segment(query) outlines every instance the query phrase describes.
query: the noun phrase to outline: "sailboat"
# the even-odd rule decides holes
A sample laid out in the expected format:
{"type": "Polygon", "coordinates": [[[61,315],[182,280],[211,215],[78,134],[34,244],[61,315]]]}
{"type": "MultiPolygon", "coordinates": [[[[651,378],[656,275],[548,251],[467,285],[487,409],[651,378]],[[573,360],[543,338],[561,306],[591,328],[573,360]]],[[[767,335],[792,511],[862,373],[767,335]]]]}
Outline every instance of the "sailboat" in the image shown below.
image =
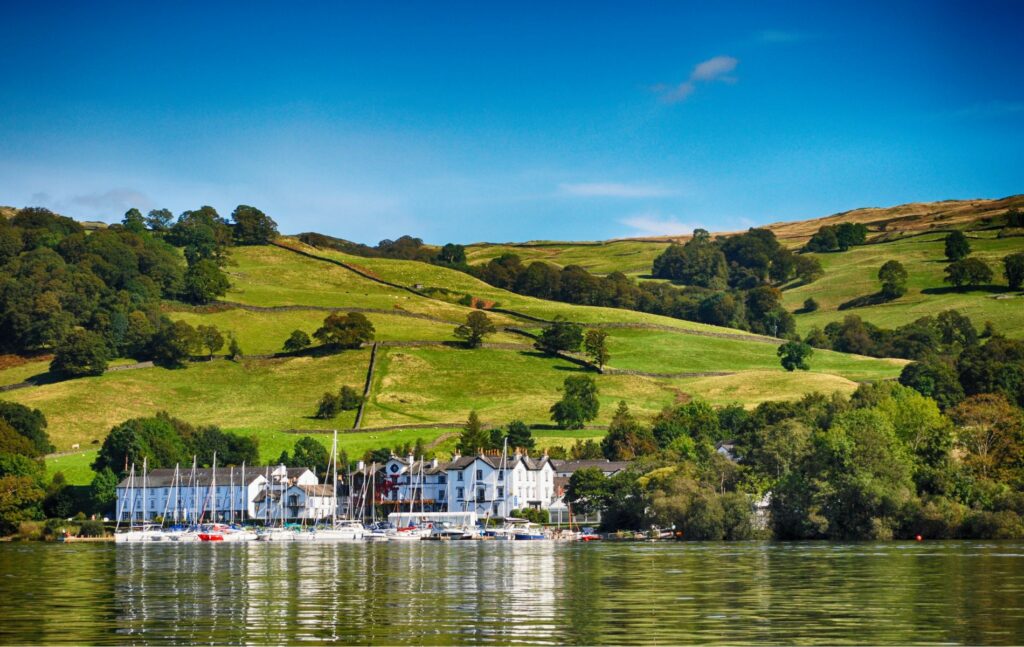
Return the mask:
{"type": "MultiPolygon", "coordinates": [[[[310,533],[299,533],[299,538],[324,543],[350,541],[359,541],[364,538],[365,529],[360,521],[351,518],[341,519],[337,518],[338,502],[337,457],[338,451],[337,433],[335,429],[330,462],[332,473],[332,489],[330,527],[323,527],[316,525],[310,533]]],[[[349,501],[349,509],[352,509],[351,495],[349,501]]]]}

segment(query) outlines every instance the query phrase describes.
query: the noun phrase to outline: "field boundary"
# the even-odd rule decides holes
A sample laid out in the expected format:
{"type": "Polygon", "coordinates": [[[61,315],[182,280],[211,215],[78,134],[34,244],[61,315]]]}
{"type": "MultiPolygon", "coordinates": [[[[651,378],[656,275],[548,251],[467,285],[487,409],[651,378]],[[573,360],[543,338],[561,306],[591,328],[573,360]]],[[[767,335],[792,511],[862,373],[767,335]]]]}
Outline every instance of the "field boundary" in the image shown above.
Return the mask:
{"type": "Polygon", "coordinates": [[[353,429],[359,429],[367,402],[368,402],[372,385],[377,357],[378,343],[374,343],[372,346],[363,393],[353,425],[353,429]]]}

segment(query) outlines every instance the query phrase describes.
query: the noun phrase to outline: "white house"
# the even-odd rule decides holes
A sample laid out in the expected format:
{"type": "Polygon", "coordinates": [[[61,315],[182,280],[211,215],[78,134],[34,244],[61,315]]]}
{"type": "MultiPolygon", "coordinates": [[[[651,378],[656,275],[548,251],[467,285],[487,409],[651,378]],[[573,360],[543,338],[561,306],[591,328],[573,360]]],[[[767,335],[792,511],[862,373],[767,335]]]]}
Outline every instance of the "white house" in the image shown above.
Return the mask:
{"type": "Polygon", "coordinates": [[[331,484],[292,483],[283,488],[266,488],[258,494],[255,500],[257,518],[272,521],[283,519],[291,521],[317,521],[331,518],[335,502],[342,503],[336,498],[331,484]]]}
{"type": "Polygon", "coordinates": [[[304,485],[316,485],[319,479],[307,468],[288,468],[280,466],[221,467],[215,471],[211,468],[177,468],[155,469],[144,474],[139,471],[120,482],[117,487],[117,520],[122,521],[148,521],[158,517],[173,521],[192,523],[198,520],[210,520],[215,509],[217,521],[240,520],[260,519],[256,498],[268,489],[285,488],[293,484],[304,485]]]}
{"type": "MultiPolygon", "coordinates": [[[[481,516],[509,516],[513,510],[529,507],[547,509],[554,497],[554,471],[551,461],[545,456],[536,459],[517,452],[504,457],[499,453],[487,453],[474,456],[454,456],[450,463],[436,460],[416,461],[411,455],[404,458],[393,456],[382,466],[378,468],[378,503],[392,506],[396,512],[412,511],[441,512],[471,512],[481,516]]],[[[359,473],[366,476],[370,470],[364,467],[359,473]]]]}

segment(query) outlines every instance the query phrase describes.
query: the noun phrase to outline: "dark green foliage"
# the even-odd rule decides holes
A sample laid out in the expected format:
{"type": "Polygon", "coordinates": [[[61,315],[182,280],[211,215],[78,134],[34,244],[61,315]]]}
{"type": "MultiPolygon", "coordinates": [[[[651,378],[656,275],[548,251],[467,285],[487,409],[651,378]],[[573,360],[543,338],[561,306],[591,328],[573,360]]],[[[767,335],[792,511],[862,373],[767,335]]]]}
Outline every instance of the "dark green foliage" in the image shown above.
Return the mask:
{"type": "Polygon", "coordinates": [[[205,259],[213,260],[219,265],[226,261],[229,246],[233,241],[233,232],[229,224],[221,218],[214,208],[206,205],[197,210],[183,212],[167,234],[167,239],[173,244],[184,249],[186,259],[190,265],[194,265],[197,261],[205,259]]]}
{"type": "Polygon", "coordinates": [[[243,356],[243,352],[237,339],[234,335],[230,335],[229,337],[228,358],[235,361],[240,360],[243,356]]]}
{"type": "Polygon", "coordinates": [[[761,286],[747,291],[746,302],[746,309],[750,330],[757,333],[779,337],[785,337],[792,334],[795,330],[795,321],[792,315],[783,308],[781,302],[781,291],[771,286],[761,286]]]}
{"type": "Polygon", "coordinates": [[[154,232],[162,233],[168,230],[173,220],[173,215],[171,211],[166,209],[154,209],[149,212],[145,219],[145,224],[147,228],[154,232]]]}
{"type": "Polygon", "coordinates": [[[321,327],[314,332],[313,337],[325,345],[343,349],[359,348],[363,344],[373,340],[375,333],[374,327],[367,317],[361,313],[356,312],[345,314],[336,312],[329,315],[325,318],[321,327]]]}
{"type": "Polygon", "coordinates": [[[889,260],[881,266],[878,276],[882,286],[881,293],[887,299],[894,299],[904,295],[907,289],[906,285],[908,277],[907,271],[899,261],[893,260],[889,260]]]}
{"type": "Polygon", "coordinates": [[[487,448],[491,445],[491,436],[482,428],[482,424],[476,411],[471,411],[459,439],[457,446],[457,451],[463,455],[474,455],[481,450],[487,448]]]}
{"type": "Polygon", "coordinates": [[[8,454],[32,457],[38,456],[39,453],[31,441],[17,432],[9,423],[0,418],[0,454],[8,454]]]}
{"type": "Polygon", "coordinates": [[[9,535],[14,533],[22,521],[35,520],[42,518],[42,503],[45,493],[38,481],[32,477],[22,476],[5,475],[0,477],[0,535],[9,535]]]}
{"type": "Polygon", "coordinates": [[[57,374],[69,377],[93,376],[100,375],[106,370],[108,361],[108,350],[103,339],[99,334],[76,328],[68,333],[55,349],[55,355],[50,365],[50,370],[57,374]]]}
{"type": "Polygon", "coordinates": [[[596,383],[590,376],[584,375],[567,377],[563,383],[563,397],[550,408],[552,418],[561,429],[580,429],[588,422],[596,418],[599,410],[598,391],[596,383]]]}
{"type": "Polygon", "coordinates": [[[615,414],[612,419],[606,436],[602,439],[600,447],[604,457],[610,460],[632,460],[637,457],[656,452],[659,445],[650,429],[640,424],[630,412],[625,402],[621,401],[615,414]]]}
{"type": "Polygon", "coordinates": [[[144,232],[146,228],[145,221],[140,211],[135,208],[131,208],[126,212],[122,221],[122,224],[125,229],[134,233],[140,234],[144,232]]]}
{"type": "Polygon", "coordinates": [[[577,470],[570,477],[565,493],[565,502],[571,505],[575,514],[585,515],[603,508],[608,492],[608,479],[600,469],[595,467],[590,467],[577,470]]]}
{"type": "Polygon", "coordinates": [[[1015,207],[1008,210],[1005,214],[1007,227],[1016,228],[1024,228],[1024,213],[1019,208],[1015,207]]]}
{"type": "Polygon", "coordinates": [[[215,301],[217,297],[223,296],[230,287],[230,283],[226,275],[214,260],[206,258],[201,258],[190,264],[185,274],[182,293],[182,297],[187,301],[198,304],[205,304],[215,301]]]}
{"type": "Polygon", "coordinates": [[[548,510],[544,509],[530,508],[523,508],[521,509],[513,510],[510,515],[511,517],[525,519],[536,524],[548,524],[550,521],[550,516],[548,510]]]}
{"type": "Polygon", "coordinates": [[[237,244],[244,245],[263,245],[271,242],[278,237],[277,223],[257,208],[245,205],[239,205],[232,214],[234,239],[237,244]]]}
{"type": "Polygon", "coordinates": [[[1004,275],[1008,282],[1010,289],[1018,290],[1024,287],[1024,252],[1013,253],[1003,258],[1004,271],[1004,275]]]}
{"type": "Polygon", "coordinates": [[[457,266],[466,264],[465,246],[449,243],[441,248],[437,254],[436,261],[448,265],[457,266]]]}
{"type": "Polygon", "coordinates": [[[78,537],[88,537],[93,538],[105,536],[106,532],[103,523],[97,520],[84,520],[79,527],[78,537]]]}
{"type": "Polygon", "coordinates": [[[309,336],[303,331],[299,330],[294,330],[285,342],[283,347],[286,352],[298,352],[307,348],[308,348],[311,343],[309,336]]]}
{"type": "Polygon", "coordinates": [[[336,417],[341,411],[341,402],[339,396],[330,392],[326,392],[319,401],[317,410],[315,417],[319,419],[331,419],[336,417]]]}
{"type": "MultiPolygon", "coordinates": [[[[596,460],[605,458],[602,448],[602,443],[599,443],[592,439],[578,439],[570,448],[567,454],[567,459],[578,460],[596,460]]],[[[556,458],[552,453],[548,450],[550,458],[556,458]]]]}
{"type": "Polygon", "coordinates": [[[535,343],[537,349],[548,353],[565,352],[574,352],[578,351],[583,341],[583,329],[581,325],[561,319],[556,319],[554,322],[544,328],[535,343]]]}
{"type": "Polygon", "coordinates": [[[822,226],[809,240],[805,247],[807,251],[821,253],[835,251],[839,249],[839,242],[834,227],[830,226],[822,226]]]}
{"type": "Polygon", "coordinates": [[[953,367],[938,359],[931,359],[911,363],[903,368],[899,378],[899,383],[914,389],[925,396],[934,399],[943,410],[950,408],[962,401],[965,395],[957,374],[953,367]]]}
{"type": "Polygon", "coordinates": [[[967,257],[971,251],[970,243],[964,234],[959,231],[953,231],[947,235],[945,239],[944,248],[946,258],[950,261],[959,261],[967,257]]]}
{"type": "Polygon", "coordinates": [[[976,258],[966,258],[949,264],[945,270],[946,276],[943,280],[957,287],[968,286],[977,286],[991,283],[993,276],[992,271],[984,261],[976,258]]]}
{"type": "Polygon", "coordinates": [[[696,229],[690,241],[683,245],[672,244],[654,260],[652,273],[655,277],[669,279],[685,284],[714,289],[723,289],[727,286],[729,273],[725,255],[712,241],[708,232],[702,229],[696,229]]]}
{"type": "Polygon", "coordinates": [[[795,273],[798,279],[804,284],[811,283],[824,275],[824,270],[819,260],[814,257],[803,254],[796,256],[794,261],[795,267],[795,273]]]}
{"type": "Polygon", "coordinates": [[[589,329],[584,336],[584,349],[587,356],[591,361],[599,370],[608,363],[610,356],[607,346],[607,341],[608,333],[600,329],[589,329]]]}
{"type": "Polygon", "coordinates": [[[468,314],[465,323],[456,327],[454,332],[455,336],[465,340],[466,346],[470,348],[478,348],[482,343],[485,336],[496,332],[496,328],[486,313],[479,311],[473,311],[468,314]]]}
{"type": "Polygon", "coordinates": [[[516,420],[508,424],[506,437],[509,448],[519,448],[527,450],[532,450],[535,446],[535,442],[530,429],[524,422],[516,420]]]}
{"type": "Polygon", "coordinates": [[[220,331],[215,326],[199,325],[196,329],[197,337],[201,346],[209,351],[209,357],[211,357],[224,346],[224,338],[220,331]]]}
{"type": "Polygon", "coordinates": [[[699,399],[670,408],[666,408],[655,417],[652,432],[660,448],[672,448],[685,454],[698,451],[706,455],[713,451],[715,442],[722,440],[718,412],[706,402],[699,399]]]}
{"type": "Polygon", "coordinates": [[[798,341],[789,341],[779,346],[777,351],[782,367],[788,371],[793,371],[797,369],[804,370],[809,370],[810,366],[807,360],[813,355],[813,350],[811,346],[806,343],[798,341]]]}
{"type": "Polygon", "coordinates": [[[960,382],[966,394],[971,395],[986,393],[1000,393],[1019,406],[1024,406],[1024,342],[996,335],[992,337],[982,346],[973,346],[966,349],[957,359],[957,371],[960,382]]]}
{"type": "Polygon", "coordinates": [[[813,312],[818,310],[820,306],[814,298],[810,297],[803,302],[802,312],[807,313],[813,312]]]}
{"type": "Polygon", "coordinates": [[[866,240],[867,228],[864,224],[847,222],[836,225],[836,234],[838,245],[840,251],[846,251],[852,246],[864,244],[866,240]]]}
{"type": "Polygon", "coordinates": [[[344,411],[355,410],[363,403],[363,396],[352,387],[346,385],[341,387],[338,398],[340,409],[344,411]]]}
{"type": "Polygon", "coordinates": [[[4,421],[20,435],[28,440],[34,450],[32,456],[40,456],[55,451],[46,431],[47,422],[43,413],[37,409],[32,409],[24,405],[0,399],[0,420],[4,421]]]}
{"type": "Polygon", "coordinates": [[[96,473],[89,487],[89,497],[91,505],[91,509],[101,514],[113,510],[116,502],[116,489],[118,482],[117,475],[108,466],[96,472],[96,473]]]}
{"type": "Polygon", "coordinates": [[[164,319],[161,323],[160,327],[154,335],[149,350],[151,356],[156,363],[169,368],[181,368],[189,358],[200,350],[201,340],[197,331],[188,323],[180,320],[174,322],[164,319]]]}
{"type": "Polygon", "coordinates": [[[324,445],[313,437],[305,436],[296,442],[290,458],[290,465],[297,467],[305,467],[311,469],[321,478],[325,478],[330,458],[330,453],[324,445]]]}

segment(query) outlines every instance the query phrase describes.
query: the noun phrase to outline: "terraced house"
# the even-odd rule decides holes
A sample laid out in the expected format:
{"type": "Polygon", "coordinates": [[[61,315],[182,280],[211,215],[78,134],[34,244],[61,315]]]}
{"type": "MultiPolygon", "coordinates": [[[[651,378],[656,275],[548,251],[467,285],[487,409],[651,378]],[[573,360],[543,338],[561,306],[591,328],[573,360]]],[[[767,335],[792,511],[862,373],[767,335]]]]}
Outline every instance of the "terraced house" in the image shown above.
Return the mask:
{"type": "MultiPolygon", "coordinates": [[[[481,516],[502,517],[510,516],[513,510],[526,508],[547,509],[555,499],[554,467],[546,455],[536,458],[518,451],[503,456],[500,452],[479,454],[472,456],[455,455],[450,462],[415,460],[413,456],[402,457],[392,456],[384,465],[377,469],[378,499],[383,505],[392,505],[397,511],[409,509],[439,512],[474,512],[481,516]]],[[[364,468],[359,472],[364,475],[370,472],[364,468]]]]}

